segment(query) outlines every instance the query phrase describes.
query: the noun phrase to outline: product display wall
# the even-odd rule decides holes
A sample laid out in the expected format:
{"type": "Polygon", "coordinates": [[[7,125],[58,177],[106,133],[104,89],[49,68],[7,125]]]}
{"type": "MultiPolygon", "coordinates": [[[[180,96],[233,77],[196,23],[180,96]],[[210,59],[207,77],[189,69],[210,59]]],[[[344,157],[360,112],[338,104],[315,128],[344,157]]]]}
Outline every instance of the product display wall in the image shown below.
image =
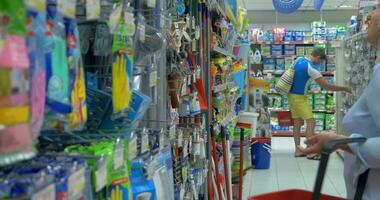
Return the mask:
{"type": "Polygon", "coordinates": [[[240,154],[233,145],[236,124],[240,111],[244,109],[245,74],[249,47],[248,24],[245,11],[234,1],[223,1],[207,3],[196,1],[168,1],[160,0],[138,1],[116,0],[4,0],[0,6],[1,17],[0,50],[0,144],[0,198],[51,199],[174,199],[205,199],[224,194],[232,198],[232,189],[239,181],[232,182],[232,175],[236,180],[238,166],[231,155],[237,158],[240,154]],[[214,187],[208,185],[213,181],[214,187]]]}

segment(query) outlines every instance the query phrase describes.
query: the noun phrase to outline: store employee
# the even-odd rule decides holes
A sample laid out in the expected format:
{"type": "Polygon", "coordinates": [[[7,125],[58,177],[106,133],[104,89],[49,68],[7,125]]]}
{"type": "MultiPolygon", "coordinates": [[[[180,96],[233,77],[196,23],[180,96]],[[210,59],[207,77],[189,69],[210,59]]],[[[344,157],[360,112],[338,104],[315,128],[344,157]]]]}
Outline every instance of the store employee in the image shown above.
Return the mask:
{"type": "MultiPolygon", "coordinates": [[[[305,143],[310,146],[306,149],[299,147],[302,152],[307,154],[314,153],[320,153],[323,146],[327,141],[347,138],[350,137],[367,137],[367,142],[360,144],[352,144],[339,146],[345,151],[344,168],[344,173],[347,190],[347,199],[353,199],[358,181],[358,177],[370,168],[367,184],[364,191],[363,200],[375,200],[380,199],[380,94],[380,63],[374,67],[374,73],[369,84],[359,99],[347,113],[343,120],[343,135],[338,135],[334,133],[325,133],[307,139],[305,143]]],[[[380,8],[372,12],[371,17],[367,24],[368,25],[367,34],[368,32],[367,41],[376,47],[380,47],[380,8]]]]}

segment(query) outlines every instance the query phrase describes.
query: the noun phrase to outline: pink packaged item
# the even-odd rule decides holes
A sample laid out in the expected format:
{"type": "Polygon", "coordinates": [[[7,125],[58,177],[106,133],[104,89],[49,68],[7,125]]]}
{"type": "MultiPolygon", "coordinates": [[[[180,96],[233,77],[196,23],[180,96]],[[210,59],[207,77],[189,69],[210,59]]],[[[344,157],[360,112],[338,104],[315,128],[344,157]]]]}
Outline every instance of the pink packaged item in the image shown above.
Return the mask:
{"type": "Polygon", "coordinates": [[[7,35],[4,42],[4,48],[0,49],[0,67],[15,68],[27,69],[29,67],[29,63],[27,55],[27,51],[25,37],[12,35],[7,35]]]}
{"type": "Polygon", "coordinates": [[[13,106],[18,106],[27,105],[29,102],[29,96],[28,92],[22,92],[11,96],[1,97],[0,98],[0,106],[8,107],[13,106]]]}
{"type": "Polygon", "coordinates": [[[31,152],[31,148],[32,142],[31,136],[29,132],[29,128],[28,124],[23,124],[21,125],[17,125],[8,127],[4,129],[0,129],[0,156],[12,153],[16,153],[31,152]]]}
{"type": "Polygon", "coordinates": [[[44,118],[45,104],[45,80],[46,78],[45,73],[41,68],[37,68],[33,75],[32,79],[31,98],[31,120],[30,125],[31,127],[32,137],[35,138],[38,136],[40,129],[42,126],[44,118]]]}

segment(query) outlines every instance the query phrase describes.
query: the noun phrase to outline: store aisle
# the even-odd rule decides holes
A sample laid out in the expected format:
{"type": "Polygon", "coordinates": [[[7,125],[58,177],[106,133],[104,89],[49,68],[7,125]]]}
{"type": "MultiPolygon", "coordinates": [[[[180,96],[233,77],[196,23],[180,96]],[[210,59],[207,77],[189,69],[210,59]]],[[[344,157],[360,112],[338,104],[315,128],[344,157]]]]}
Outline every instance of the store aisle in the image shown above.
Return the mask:
{"type": "MultiPolygon", "coordinates": [[[[272,153],[271,166],[269,170],[249,170],[245,176],[244,191],[244,199],[249,196],[281,190],[298,188],[299,189],[313,190],[316,175],[319,161],[315,161],[304,158],[294,158],[294,146],[293,139],[289,137],[274,137],[272,140],[272,153]]],[[[345,197],[346,193],[345,185],[343,175],[343,162],[335,152],[330,158],[329,164],[322,193],[331,195],[345,197]]]]}

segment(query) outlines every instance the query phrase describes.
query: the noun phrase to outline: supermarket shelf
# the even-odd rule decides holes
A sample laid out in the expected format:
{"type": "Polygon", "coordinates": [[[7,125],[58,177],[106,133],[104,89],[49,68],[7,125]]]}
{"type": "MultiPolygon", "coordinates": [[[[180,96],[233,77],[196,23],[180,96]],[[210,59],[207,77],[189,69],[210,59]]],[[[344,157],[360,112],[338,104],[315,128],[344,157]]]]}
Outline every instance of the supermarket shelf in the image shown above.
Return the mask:
{"type": "MultiPolygon", "coordinates": [[[[315,91],[311,92],[308,92],[308,94],[334,94],[334,92],[330,91],[315,91]]],[[[269,92],[266,94],[271,95],[282,95],[280,93],[276,92],[269,92]]]]}
{"type": "MultiPolygon", "coordinates": [[[[293,136],[293,132],[291,131],[272,131],[272,136],[283,137],[291,137],[293,136]]],[[[305,133],[303,132],[301,132],[301,137],[305,137],[305,133]]]]}
{"type": "Polygon", "coordinates": [[[282,58],[293,57],[293,58],[298,56],[300,55],[262,55],[262,57],[267,58],[282,58]]]}
{"type": "Polygon", "coordinates": [[[330,44],[331,42],[324,41],[316,42],[312,42],[296,41],[288,41],[290,42],[284,41],[286,42],[269,42],[255,43],[252,44],[297,44],[301,45],[303,44],[307,45],[322,44],[330,44]]]}
{"type": "Polygon", "coordinates": [[[232,57],[232,58],[236,59],[235,54],[234,56],[232,52],[229,52],[218,46],[214,46],[213,49],[213,51],[217,52],[226,56],[232,57]]]}
{"type": "Polygon", "coordinates": [[[227,83],[226,83],[214,86],[213,87],[212,89],[214,93],[222,92],[223,91],[229,88],[232,88],[237,86],[238,85],[234,82],[229,82],[227,83]]]}
{"type": "MultiPolygon", "coordinates": [[[[271,112],[280,112],[291,111],[288,109],[283,109],[273,108],[269,108],[267,109],[271,112]]],[[[336,112],[333,110],[324,110],[314,109],[313,112],[323,112],[332,114],[336,112]]]]}
{"type": "MultiPolygon", "coordinates": [[[[275,75],[281,75],[285,72],[271,71],[264,71],[263,74],[266,75],[270,73],[270,74],[275,75]]],[[[333,72],[322,72],[320,73],[324,76],[335,76],[333,72]]]]}

